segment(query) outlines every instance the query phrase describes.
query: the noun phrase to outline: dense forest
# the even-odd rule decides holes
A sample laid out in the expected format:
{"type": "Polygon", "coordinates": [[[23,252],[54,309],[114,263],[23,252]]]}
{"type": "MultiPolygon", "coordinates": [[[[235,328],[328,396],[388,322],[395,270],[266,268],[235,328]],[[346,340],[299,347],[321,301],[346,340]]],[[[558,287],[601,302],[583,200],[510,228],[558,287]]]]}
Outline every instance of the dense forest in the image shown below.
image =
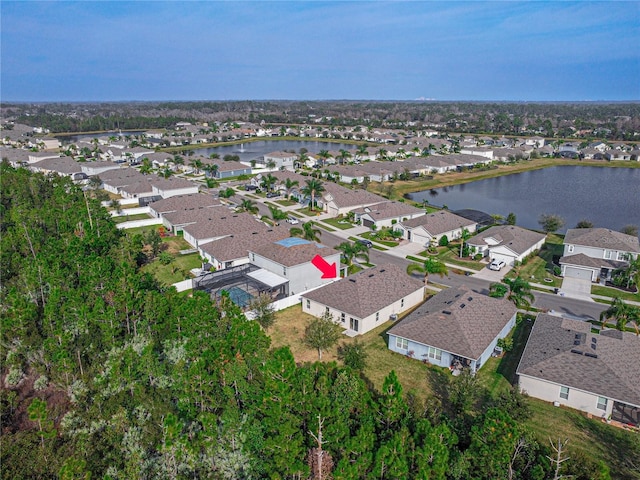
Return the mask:
{"type": "Polygon", "coordinates": [[[334,363],[296,364],[289,348],[270,349],[270,340],[257,323],[249,320],[225,297],[215,304],[203,292],[187,296],[159,285],[153,278],[138,271],[146,256],[142,236],[121,234],[96,198],[65,178],[45,176],[1,165],[1,208],[2,316],[1,456],[2,478],[127,479],[147,478],[278,479],[552,479],[562,474],[585,480],[611,478],[606,466],[582,455],[555,452],[549,443],[539,443],[522,424],[528,414],[527,399],[514,390],[498,398],[487,398],[472,375],[443,375],[438,394],[424,403],[403,390],[394,372],[389,373],[380,392],[359,371],[334,363]]]}
{"type": "Polygon", "coordinates": [[[46,128],[55,133],[103,130],[160,128],[175,125],[177,121],[220,122],[240,121],[273,124],[313,124],[337,126],[361,126],[405,129],[409,131],[423,128],[444,129],[448,132],[493,135],[540,135],[550,138],[599,138],[613,140],[637,141],[640,130],[640,103],[608,103],[586,102],[580,103],[466,102],[409,101],[404,102],[354,101],[247,101],[156,102],[45,104],[2,104],[2,118],[13,118],[19,123],[46,128]]]}

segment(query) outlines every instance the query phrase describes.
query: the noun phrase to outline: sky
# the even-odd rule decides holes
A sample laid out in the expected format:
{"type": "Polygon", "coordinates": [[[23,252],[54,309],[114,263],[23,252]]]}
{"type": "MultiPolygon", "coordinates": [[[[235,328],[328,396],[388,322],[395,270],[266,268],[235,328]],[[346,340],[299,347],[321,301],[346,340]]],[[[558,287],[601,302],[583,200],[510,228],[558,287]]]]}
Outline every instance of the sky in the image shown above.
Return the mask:
{"type": "Polygon", "coordinates": [[[640,1],[569,2],[399,1],[259,1],[99,1],[0,1],[0,98],[2,102],[209,100],[405,100],[428,99],[447,101],[617,101],[640,100],[640,1]]]}

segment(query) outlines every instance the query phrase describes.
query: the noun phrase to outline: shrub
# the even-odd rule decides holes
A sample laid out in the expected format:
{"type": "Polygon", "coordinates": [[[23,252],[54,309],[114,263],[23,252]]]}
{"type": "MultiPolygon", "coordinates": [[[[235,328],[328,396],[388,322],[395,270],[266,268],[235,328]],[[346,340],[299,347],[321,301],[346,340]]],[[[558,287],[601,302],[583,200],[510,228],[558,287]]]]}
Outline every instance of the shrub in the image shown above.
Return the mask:
{"type": "Polygon", "coordinates": [[[48,378],[44,375],[42,375],[35,380],[34,384],[34,388],[36,391],[40,391],[46,389],[48,385],[48,378]]]}
{"type": "Polygon", "coordinates": [[[448,246],[449,242],[448,237],[445,235],[444,235],[440,238],[439,242],[439,246],[448,246]]]}
{"type": "Polygon", "coordinates": [[[560,276],[561,274],[561,267],[554,265],[553,270],[553,274],[556,276],[560,276]]]}
{"type": "Polygon", "coordinates": [[[10,368],[8,373],[6,377],[6,382],[8,386],[16,386],[21,380],[23,376],[22,368],[18,367],[13,367],[11,368],[10,368]]]}

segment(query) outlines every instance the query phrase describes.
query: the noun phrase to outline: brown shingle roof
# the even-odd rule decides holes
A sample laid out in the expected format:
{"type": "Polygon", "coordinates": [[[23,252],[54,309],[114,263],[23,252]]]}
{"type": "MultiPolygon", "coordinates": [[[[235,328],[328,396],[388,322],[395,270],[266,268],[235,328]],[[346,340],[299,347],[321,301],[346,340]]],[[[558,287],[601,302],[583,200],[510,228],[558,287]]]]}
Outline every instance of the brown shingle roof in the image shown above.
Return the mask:
{"type": "Polygon", "coordinates": [[[418,208],[406,203],[393,201],[387,201],[381,203],[358,209],[357,208],[354,212],[361,215],[368,214],[376,221],[395,218],[407,215],[414,215],[424,213],[424,210],[418,208]]]}
{"type": "MultiPolygon", "coordinates": [[[[479,234],[471,237],[466,244],[483,246],[488,245],[484,239],[493,238],[499,242],[498,245],[505,246],[512,251],[519,255],[525,252],[534,245],[545,238],[545,234],[536,232],[512,225],[504,225],[500,226],[495,226],[488,229],[479,234]]],[[[494,247],[497,245],[491,245],[494,247]]]]}
{"type": "Polygon", "coordinates": [[[612,230],[603,228],[588,228],[584,229],[568,229],[563,243],[609,249],[627,252],[640,253],[640,243],[637,237],[612,230]]]}
{"type": "MultiPolygon", "coordinates": [[[[325,194],[324,192],[323,197],[326,201],[330,195],[335,204],[340,208],[364,206],[365,205],[371,205],[385,201],[385,198],[361,189],[349,189],[331,182],[324,182],[325,194]]],[[[304,183],[300,185],[304,187],[304,183]]]]}
{"type": "Polygon", "coordinates": [[[258,228],[255,232],[233,235],[211,242],[201,246],[202,251],[210,255],[221,262],[247,257],[249,250],[289,237],[289,231],[287,227],[269,227],[264,224],[264,229],[258,228]]]}
{"type": "Polygon", "coordinates": [[[265,224],[256,220],[254,216],[248,213],[236,213],[226,209],[218,208],[209,208],[192,212],[194,213],[192,219],[196,222],[184,227],[184,231],[198,240],[207,238],[227,236],[228,235],[243,235],[258,231],[264,230],[265,224]]]}
{"type": "Polygon", "coordinates": [[[219,200],[210,195],[204,194],[190,194],[186,195],[179,195],[160,200],[149,204],[149,205],[155,212],[162,213],[174,212],[184,210],[191,210],[216,206],[220,206],[223,204],[219,200]]]}
{"type": "Polygon", "coordinates": [[[303,297],[359,318],[364,318],[374,313],[400,299],[416,291],[424,288],[424,283],[406,274],[405,270],[393,264],[387,264],[365,270],[307,293],[303,297]]]}
{"type": "Polygon", "coordinates": [[[339,253],[337,250],[320,244],[298,238],[287,238],[282,240],[255,248],[251,247],[249,251],[288,267],[310,262],[317,254],[324,258],[339,253]]]}
{"type": "Polygon", "coordinates": [[[604,330],[598,335],[591,334],[589,323],[571,319],[565,319],[545,314],[539,314],[535,322],[517,370],[518,374],[526,375],[622,401],[640,407],[640,338],[632,333],[613,330],[604,330]],[[574,353],[570,350],[582,351],[583,354],[574,353]],[[598,357],[585,356],[584,352],[598,357]]]}
{"type": "Polygon", "coordinates": [[[415,228],[421,226],[432,235],[439,235],[460,228],[469,227],[475,224],[475,222],[454,214],[446,210],[442,210],[402,222],[402,225],[407,228],[415,228]]]}
{"type": "Polygon", "coordinates": [[[421,344],[427,345],[474,360],[479,357],[516,313],[516,307],[508,300],[489,297],[476,293],[463,287],[458,287],[442,291],[420,306],[390,330],[389,334],[399,336],[421,344]]]}

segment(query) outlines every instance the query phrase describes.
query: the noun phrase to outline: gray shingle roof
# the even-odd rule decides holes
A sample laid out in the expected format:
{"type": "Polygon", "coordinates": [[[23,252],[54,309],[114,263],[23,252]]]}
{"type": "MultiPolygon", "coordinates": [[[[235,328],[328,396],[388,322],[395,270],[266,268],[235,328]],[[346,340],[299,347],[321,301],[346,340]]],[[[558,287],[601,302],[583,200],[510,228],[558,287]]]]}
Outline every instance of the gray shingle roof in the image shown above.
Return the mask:
{"type": "Polygon", "coordinates": [[[253,215],[246,213],[237,213],[221,208],[209,208],[192,212],[195,223],[185,226],[184,231],[198,240],[208,238],[220,237],[230,235],[240,235],[249,234],[255,231],[264,231],[265,224],[255,219],[253,215]]]}
{"type": "Polygon", "coordinates": [[[534,325],[516,373],[525,375],[621,401],[640,407],[640,338],[632,333],[613,330],[604,330],[599,335],[590,333],[590,323],[567,319],[539,313],[534,325]],[[597,355],[597,358],[574,353],[570,350],[579,351],[597,355]],[[596,345],[595,349],[590,348],[592,344],[596,345]],[[574,344],[579,341],[579,345],[574,344]]]}
{"type": "Polygon", "coordinates": [[[470,238],[466,244],[473,245],[484,246],[488,244],[484,239],[493,238],[500,243],[497,245],[505,246],[517,254],[521,254],[525,252],[534,245],[545,238],[545,234],[536,232],[512,225],[505,225],[501,226],[494,226],[470,238]]]}
{"type": "Polygon", "coordinates": [[[403,222],[402,221],[402,226],[409,228],[424,227],[426,231],[435,236],[460,228],[469,227],[475,224],[475,222],[454,214],[446,210],[441,210],[403,222]]]}
{"type": "Polygon", "coordinates": [[[602,248],[627,252],[640,253],[640,243],[637,237],[636,237],[612,230],[603,228],[587,228],[585,229],[568,229],[565,236],[564,243],[569,244],[602,248]]]}
{"type": "Polygon", "coordinates": [[[249,250],[289,237],[289,229],[283,226],[277,227],[269,227],[263,224],[265,229],[259,228],[254,232],[236,235],[236,234],[211,242],[201,246],[202,251],[212,256],[220,262],[224,262],[247,257],[249,250]]]}
{"type": "Polygon", "coordinates": [[[560,258],[559,263],[564,264],[594,268],[620,268],[626,263],[591,257],[581,253],[574,255],[564,256],[560,258]]]}
{"type": "Polygon", "coordinates": [[[399,336],[421,344],[432,346],[473,360],[478,359],[482,353],[491,343],[510,320],[516,312],[516,307],[505,299],[494,298],[479,294],[463,287],[443,290],[420,306],[390,330],[389,334],[399,336]]]}
{"type": "MultiPolygon", "coordinates": [[[[324,192],[323,197],[326,201],[330,196],[337,206],[338,208],[357,207],[367,205],[371,205],[385,201],[385,198],[361,189],[350,189],[331,182],[324,182],[325,194],[324,192]]],[[[300,185],[304,188],[304,183],[300,185]]]]}
{"type": "Polygon", "coordinates": [[[160,200],[149,204],[150,207],[155,211],[159,213],[176,212],[176,211],[189,210],[218,206],[222,206],[222,203],[217,199],[210,195],[204,194],[190,194],[186,195],[179,195],[160,200]]]}
{"type": "Polygon", "coordinates": [[[424,283],[406,274],[405,270],[393,264],[387,264],[365,270],[307,293],[303,297],[359,318],[364,318],[416,291],[424,288],[424,283]]]}

